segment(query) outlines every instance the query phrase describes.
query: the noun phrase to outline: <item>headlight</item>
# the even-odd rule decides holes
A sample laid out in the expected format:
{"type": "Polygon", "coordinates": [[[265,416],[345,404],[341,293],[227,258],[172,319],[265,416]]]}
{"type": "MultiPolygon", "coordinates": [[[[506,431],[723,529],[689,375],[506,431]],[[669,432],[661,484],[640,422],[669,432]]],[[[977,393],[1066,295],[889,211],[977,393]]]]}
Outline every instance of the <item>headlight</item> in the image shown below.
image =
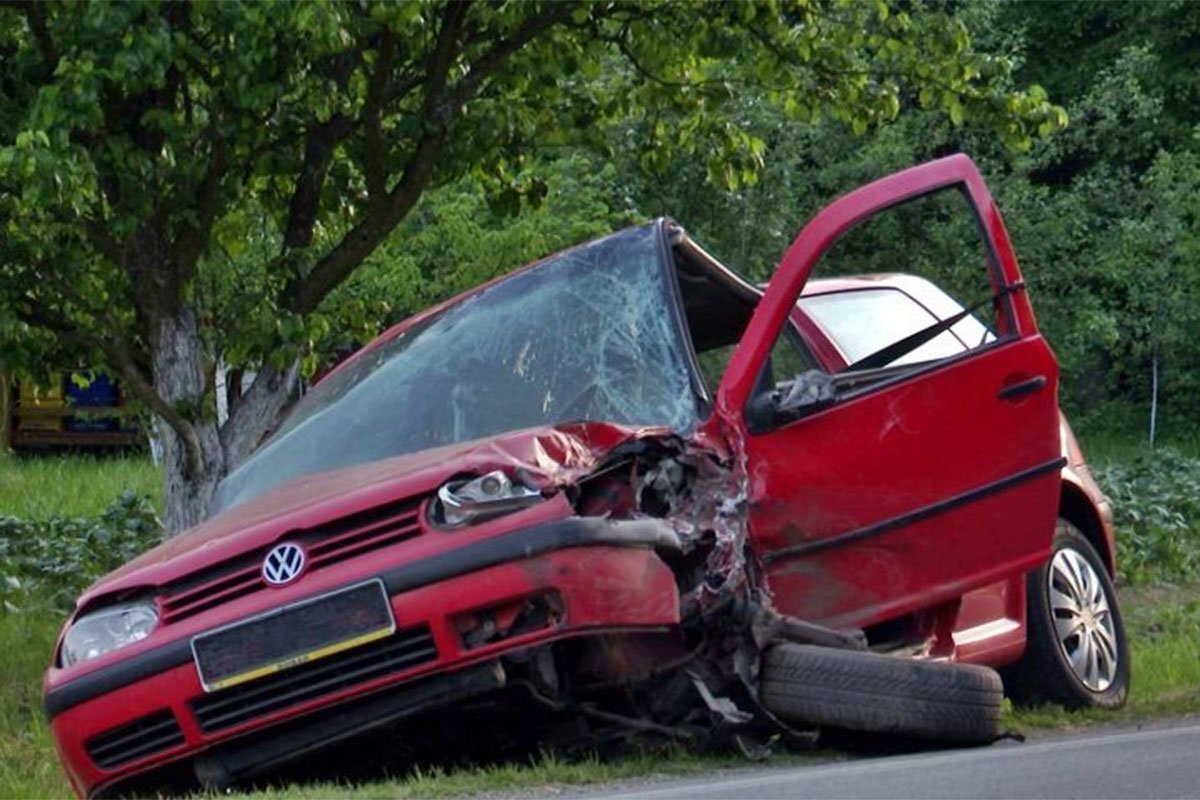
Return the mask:
{"type": "Polygon", "coordinates": [[[543,500],[541,493],[536,489],[514,481],[503,471],[497,470],[477,478],[449,482],[438,489],[437,498],[436,521],[447,527],[459,527],[489,519],[529,507],[543,500]]]}
{"type": "Polygon", "coordinates": [[[70,666],[102,655],[146,638],[156,626],[158,618],[154,604],[141,602],[113,606],[82,616],[68,630],[63,641],[61,656],[63,666],[70,666]]]}

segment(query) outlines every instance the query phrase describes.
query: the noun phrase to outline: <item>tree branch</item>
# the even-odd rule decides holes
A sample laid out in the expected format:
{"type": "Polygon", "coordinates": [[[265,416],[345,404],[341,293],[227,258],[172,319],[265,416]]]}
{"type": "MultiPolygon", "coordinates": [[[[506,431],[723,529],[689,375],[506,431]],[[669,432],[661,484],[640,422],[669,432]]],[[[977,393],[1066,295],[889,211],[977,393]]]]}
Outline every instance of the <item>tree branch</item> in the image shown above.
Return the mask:
{"type": "Polygon", "coordinates": [[[210,154],[208,170],[195,192],[194,204],[196,209],[195,222],[187,225],[177,236],[171,255],[175,271],[185,280],[191,277],[201,256],[208,245],[220,204],[221,190],[227,167],[227,156],[225,142],[217,130],[217,123],[215,119],[210,123],[206,136],[210,143],[210,154]]]}
{"type": "Polygon", "coordinates": [[[249,388],[230,409],[229,417],[219,432],[228,470],[233,470],[248,456],[273,426],[299,373],[300,359],[293,359],[289,365],[281,369],[271,365],[264,365],[258,372],[249,388]]]}
{"type": "Polygon", "coordinates": [[[53,75],[58,66],[60,55],[48,29],[46,7],[40,0],[26,0],[26,2],[17,2],[13,0],[5,0],[4,4],[19,7],[23,10],[28,24],[47,68],[47,75],[53,75]]]}
{"type": "Polygon", "coordinates": [[[445,8],[445,17],[425,72],[425,88],[423,108],[423,116],[427,119],[431,119],[438,106],[440,99],[448,81],[450,67],[460,51],[459,38],[464,27],[466,16],[471,4],[469,1],[453,3],[445,8]]]}
{"type": "MultiPolygon", "coordinates": [[[[319,210],[321,194],[334,151],[339,143],[352,133],[355,121],[339,113],[332,116],[329,120],[309,126],[306,135],[304,159],[291,196],[283,243],[284,252],[307,247],[311,244],[313,231],[319,210]]],[[[345,87],[359,58],[356,50],[339,54],[334,60],[333,78],[339,86],[345,87]]]]}
{"type": "Polygon", "coordinates": [[[528,20],[510,37],[500,42],[477,60],[468,73],[447,92],[451,67],[460,52],[460,40],[469,3],[457,3],[447,7],[436,45],[427,62],[422,115],[433,128],[419,140],[398,182],[386,196],[386,203],[379,204],[303,277],[295,276],[284,292],[282,306],[298,314],[311,313],[326,295],[345,279],[386,237],[415,204],[432,178],[436,157],[447,137],[451,113],[474,95],[484,80],[498,70],[509,58],[551,27],[569,20],[572,10],[570,4],[560,4],[528,20]]]}
{"type": "Polygon", "coordinates": [[[447,91],[451,67],[460,53],[460,39],[469,3],[456,3],[447,7],[435,46],[427,62],[422,115],[432,127],[418,142],[398,182],[386,196],[386,202],[375,205],[363,220],[356,226],[304,276],[294,276],[283,294],[282,306],[297,314],[311,313],[326,295],[345,279],[385,238],[413,207],[432,178],[436,157],[447,138],[451,114],[476,93],[482,83],[516,53],[547,30],[570,19],[571,4],[559,4],[525,21],[513,35],[495,45],[478,59],[467,74],[447,91]]]}
{"type": "Polygon", "coordinates": [[[480,84],[499,69],[504,62],[535,38],[549,29],[568,20],[575,9],[574,4],[564,2],[553,4],[548,9],[526,20],[512,36],[499,42],[472,65],[469,72],[455,84],[454,91],[439,110],[442,114],[459,107],[473,96],[480,84]]]}
{"type": "Polygon", "coordinates": [[[385,30],[381,36],[378,62],[369,82],[366,100],[362,114],[364,130],[364,173],[369,198],[372,204],[382,203],[386,195],[386,146],[383,140],[381,121],[382,109],[386,99],[387,84],[395,64],[396,54],[396,41],[391,31],[385,30]]]}
{"type": "MultiPolygon", "coordinates": [[[[325,296],[351,273],[386,237],[415,204],[432,176],[435,158],[444,143],[447,133],[445,124],[433,124],[417,144],[398,183],[386,196],[386,201],[378,205],[305,275],[293,275],[283,293],[281,305],[295,314],[310,314],[325,296]]],[[[427,63],[422,116],[432,123],[436,121],[448,80],[450,69],[459,52],[459,40],[470,3],[460,2],[446,7],[436,43],[427,63]]]]}
{"type": "Polygon", "coordinates": [[[115,266],[123,266],[123,254],[124,246],[111,233],[98,216],[84,219],[83,231],[87,239],[97,251],[111,262],[115,266]]]}
{"type": "Polygon", "coordinates": [[[324,123],[318,123],[309,128],[306,138],[304,159],[289,203],[289,208],[283,243],[284,250],[303,249],[311,244],[313,231],[319,210],[321,193],[335,147],[352,131],[354,121],[338,113],[324,123]]]}

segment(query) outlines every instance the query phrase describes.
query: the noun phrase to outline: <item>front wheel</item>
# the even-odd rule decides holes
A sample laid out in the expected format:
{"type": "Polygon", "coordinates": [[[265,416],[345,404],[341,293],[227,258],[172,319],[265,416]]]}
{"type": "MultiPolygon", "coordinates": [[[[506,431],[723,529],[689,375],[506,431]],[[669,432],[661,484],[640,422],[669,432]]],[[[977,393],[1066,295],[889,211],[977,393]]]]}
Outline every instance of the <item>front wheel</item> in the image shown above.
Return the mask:
{"type": "Polygon", "coordinates": [[[1016,700],[1025,704],[1041,701],[1058,703],[1068,708],[1120,708],[1127,699],[1130,681],[1130,657],[1116,592],[1099,555],[1083,534],[1069,521],[1058,520],[1051,560],[1027,576],[1027,650],[1007,684],[1016,700]]]}

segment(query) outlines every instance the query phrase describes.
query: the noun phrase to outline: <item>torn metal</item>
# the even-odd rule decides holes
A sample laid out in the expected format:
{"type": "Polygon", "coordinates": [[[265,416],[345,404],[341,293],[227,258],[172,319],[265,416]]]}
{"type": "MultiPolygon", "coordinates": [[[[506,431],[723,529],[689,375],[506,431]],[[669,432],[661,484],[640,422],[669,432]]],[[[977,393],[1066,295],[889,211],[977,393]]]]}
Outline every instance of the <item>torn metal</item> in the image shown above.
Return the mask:
{"type": "MultiPolygon", "coordinates": [[[[761,653],[772,644],[786,641],[858,650],[867,648],[862,631],[837,631],[777,613],[761,577],[761,568],[748,544],[749,479],[739,462],[664,431],[642,431],[627,438],[588,474],[569,487],[578,513],[601,516],[663,519],[677,533],[682,553],[670,561],[679,587],[683,639],[675,648],[611,636],[602,648],[593,648],[586,671],[605,678],[589,686],[623,686],[634,700],[630,715],[607,711],[608,721],[633,731],[709,747],[731,747],[751,758],[770,752],[765,742],[781,736],[791,744],[812,744],[812,734],[792,729],[762,708],[756,699],[761,653]]],[[[558,710],[574,709],[595,721],[601,719],[594,706],[571,701],[558,710]]]]}

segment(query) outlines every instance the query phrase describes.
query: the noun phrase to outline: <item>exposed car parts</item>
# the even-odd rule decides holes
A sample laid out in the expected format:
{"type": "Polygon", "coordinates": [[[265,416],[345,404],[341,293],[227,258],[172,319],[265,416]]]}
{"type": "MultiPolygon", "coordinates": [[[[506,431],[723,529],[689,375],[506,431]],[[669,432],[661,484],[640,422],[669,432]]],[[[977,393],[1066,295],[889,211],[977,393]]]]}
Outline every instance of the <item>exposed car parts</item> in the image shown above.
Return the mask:
{"type": "Polygon", "coordinates": [[[527,745],[591,753],[646,737],[761,757],[776,740],[805,746],[825,727],[978,743],[996,737],[1002,695],[994,667],[1013,667],[1031,696],[1111,708],[1127,697],[1130,665],[1110,578],[1115,569],[1112,516],[1056,403],[1057,362],[1040,332],[1000,216],[971,160],[954,155],[871,183],[819,211],[785,253],[769,284],[755,287],[719,263],[669,220],[659,219],[559,253],[404,321],[350,357],[311,388],[275,433],[220,483],[212,518],[109,574],[80,598],[46,675],[45,705],[59,753],[75,792],[161,794],[171,772],[218,786],[271,769],[316,748],[387,724],[399,759],[448,736],[435,756],[469,758],[485,745],[500,754],[527,745]],[[873,219],[903,206],[907,249],[879,251],[869,233],[873,219]],[[967,286],[990,286],[991,313],[977,317],[953,298],[967,286]],[[843,239],[853,240],[829,278],[809,280],[843,239]],[[953,264],[953,287],[904,273],[953,264]],[[982,238],[978,259],[965,256],[969,238],[982,238]]]}

